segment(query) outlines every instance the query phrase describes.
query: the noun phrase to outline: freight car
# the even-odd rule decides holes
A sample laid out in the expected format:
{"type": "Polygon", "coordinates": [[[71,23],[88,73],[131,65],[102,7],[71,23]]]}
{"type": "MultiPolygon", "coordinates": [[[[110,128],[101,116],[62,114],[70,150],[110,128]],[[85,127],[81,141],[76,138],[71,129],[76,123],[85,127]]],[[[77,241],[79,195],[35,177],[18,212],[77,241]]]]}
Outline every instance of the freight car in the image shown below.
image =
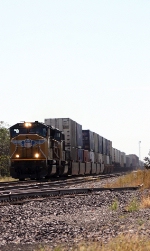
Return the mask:
{"type": "Polygon", "coordinates": [[[112,142],[89,130],[82,130],[82,126],[69,118],[59,118],[55,119],[45,119],[45,124],[37,121],[33,122],[26,122],[18,123],[10,127],[10,174],[13,178],[17,178],[21,180],[28,178],[35,179],[48,178],[52,176],[81,175],[108,173],[113,172],[117,167],[120,170],[124,171],[126,166],[126,154],[112,147],[112,142]]]}

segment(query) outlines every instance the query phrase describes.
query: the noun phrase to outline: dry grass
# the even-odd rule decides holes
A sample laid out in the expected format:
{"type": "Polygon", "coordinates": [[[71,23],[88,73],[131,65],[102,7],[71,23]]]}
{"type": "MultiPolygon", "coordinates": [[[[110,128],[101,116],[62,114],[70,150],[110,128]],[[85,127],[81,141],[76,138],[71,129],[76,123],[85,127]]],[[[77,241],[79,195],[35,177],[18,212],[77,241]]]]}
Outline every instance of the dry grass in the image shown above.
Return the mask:
{"type": "Polygon", "coordinates": [[[131,200],[125,209],[129,212],[131,212],[138,211],[140,206],[136,198],[132,199],[134,200],[131,200]]]}
{"type": "Polygon", "coordinates": [[[0,182],[6,182],[15,181],[17,180],[11,177],[0,177],[0,182]]]}
{"type": "Polygon", "coordinates": [[[150,188],[150,170],[138,170],[137,172],[133,172],[122,177],[118,177],[116,181],[112,183],[113,182],[107,182],[106,188],[107,187],[122,187],[133,186],[137,186],[143,184],[143,188],[150,188]]]}
{"type": "Polygon", "coordinates": [[[38,251],[52,251],[50,250],[57,251],[66,251],[70,250],[75,251],[136,251],[149,251],[150,249],[150,242],[149,238],[137,236],[138,235],[129,235],[125,236],[121,235],[116,238],[112,239],[108,244],[102,244],[99,242],[92,243],[86,244],[88,243],[82,243],[80,244],[76,247],[72,247],[72,249],[70,249],[67,247],[57,247],[53,249],[47,246],[43,247],[38,247],[40,248],[35,250],[38,251]]]}
{"type": "Polygon", "coordinates": [[[148,197],[143,197],[141,203],[141,208],[150,208],[150,196],[146,196],[148,197]]]}

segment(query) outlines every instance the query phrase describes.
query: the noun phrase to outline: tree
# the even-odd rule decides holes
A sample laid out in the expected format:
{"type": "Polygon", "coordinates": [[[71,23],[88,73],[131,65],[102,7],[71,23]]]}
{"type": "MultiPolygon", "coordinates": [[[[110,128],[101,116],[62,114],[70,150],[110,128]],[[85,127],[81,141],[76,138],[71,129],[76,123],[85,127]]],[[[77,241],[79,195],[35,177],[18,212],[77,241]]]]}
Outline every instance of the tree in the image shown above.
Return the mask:
{"type": "MultiPolygon", "coordinates": [[[[144,165],[146,169],[150,169],[150,158],[149,157],[145,157],[144,160],[145,161],[144,165]]],[[[150,157],[150,150],[148,154],[150,157]]]]}
{"type": "Polygon", "coordinates": [[[9,151],[10,139],[8,125],[7,125],[2,121],[0,121],[0,174],[1,176],[8,175],[9,173],[9,151]]]}

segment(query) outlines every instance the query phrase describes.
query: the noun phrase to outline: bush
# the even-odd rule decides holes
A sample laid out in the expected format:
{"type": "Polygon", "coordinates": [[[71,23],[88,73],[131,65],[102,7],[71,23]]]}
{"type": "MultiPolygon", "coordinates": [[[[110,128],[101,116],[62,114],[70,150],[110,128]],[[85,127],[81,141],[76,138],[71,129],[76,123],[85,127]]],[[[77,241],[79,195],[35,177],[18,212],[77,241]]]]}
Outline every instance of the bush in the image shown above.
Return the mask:
{"type": "Polygon", "coordinates": [[[0,175],[3,176],[9,175],[9,149],[10,141],[9,130],[3,122],[0,122],[0,175]]]}

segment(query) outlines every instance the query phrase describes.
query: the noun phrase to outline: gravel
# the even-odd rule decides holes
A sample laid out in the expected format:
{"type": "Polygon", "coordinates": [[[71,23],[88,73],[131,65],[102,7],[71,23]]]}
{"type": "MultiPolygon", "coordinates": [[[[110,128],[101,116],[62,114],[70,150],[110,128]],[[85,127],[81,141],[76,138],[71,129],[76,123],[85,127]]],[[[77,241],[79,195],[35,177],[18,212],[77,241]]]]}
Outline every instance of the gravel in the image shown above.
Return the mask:
{"type": "Polygon", "coordinates": [[[61,243],[66,243],[68,246],[81,241],[99,241],[108,242],[110,238],[114,237],[121,233],[139,234],[150,237],[150,209],[143,209],[138,206],[136,211],[134,206],[133,212],[127,211],[127,206],[140,203],[142,194],[150,195],[150,190],[136,191],[125,191],[119,192],[109,191],[105,191],[94,194],[71,197],[63,197],[55,199],[53,198],[47,198],[42,201],[32,201],[22,205],[11,205],[0,207],[0,251],[9,250],[13,251],[22,250],[30,251],[34,249],[36,245],[46,243],[51,247],[53,247],[61,243]]]}

